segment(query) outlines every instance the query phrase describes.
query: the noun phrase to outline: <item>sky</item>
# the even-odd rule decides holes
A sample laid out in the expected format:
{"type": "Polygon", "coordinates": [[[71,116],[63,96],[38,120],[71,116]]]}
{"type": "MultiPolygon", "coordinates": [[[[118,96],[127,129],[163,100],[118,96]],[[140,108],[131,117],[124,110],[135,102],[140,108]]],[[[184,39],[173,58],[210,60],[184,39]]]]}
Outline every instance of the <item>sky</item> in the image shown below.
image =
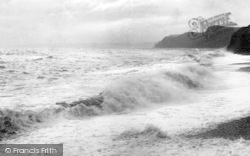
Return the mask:
{"type": "Polygon", "coordinates": [[[138,44],[148,42],[156,42],[160,40],[165,36],[169,35],[182,33],[191,30],[187,23],[191,18],[202,17],[206,19],[224,13],[231,12],[230,19],[240,26],[245,26],[250,24],[250,16],[249,11],[250,1],[236,0],[0,0],[0,47],[9,47],[24,46],[28,47],[41,46],[60,46],[74,44],[82,44],[86,43],[105,44],[113,43],[122,44],[138,44]]]}

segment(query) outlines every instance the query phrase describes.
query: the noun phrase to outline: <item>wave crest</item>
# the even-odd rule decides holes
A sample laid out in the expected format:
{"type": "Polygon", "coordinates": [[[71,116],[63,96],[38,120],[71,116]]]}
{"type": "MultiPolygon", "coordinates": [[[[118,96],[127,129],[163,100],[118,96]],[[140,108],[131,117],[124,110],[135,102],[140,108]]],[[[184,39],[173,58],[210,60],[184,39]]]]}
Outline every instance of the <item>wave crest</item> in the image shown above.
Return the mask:
{"type": "Polygon", "coordinates": [[[120,140],[135,139],[139,138],[148,139],[146,138],[151,139],[156,138],[163,139],[170,138],[167,134],[157,127],[153,125],[148,125],[143,129],[145,130],[140,130],[142,131],[135,129],[127,130],[120,134],[116,139],[118,140],[122,139],[120,140]]]}

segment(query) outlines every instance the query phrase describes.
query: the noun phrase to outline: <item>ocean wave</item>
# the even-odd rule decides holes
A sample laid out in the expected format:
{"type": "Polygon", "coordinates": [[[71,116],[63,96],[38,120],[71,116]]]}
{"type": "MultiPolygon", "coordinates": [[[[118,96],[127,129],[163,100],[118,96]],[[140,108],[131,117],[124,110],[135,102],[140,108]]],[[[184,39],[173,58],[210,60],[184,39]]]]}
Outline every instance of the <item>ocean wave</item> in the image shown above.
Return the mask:
{"type": "Polygon", "coordinates": [[[225,57],[226,55],[225,56],[225,51],[222,49],[214,51],[207,51],[195,53],[192,52],[187,54],[187,56],[195,62],[196,62],[202,66],[212,66],[213,64],[213,58],[221,57],[225,57]]]}
{"type": "Polygon", "coordinates": [[[150,139],[148,140],[157,139],[164,139],[171,138],[166,134],[168,133],[164,132],[159,128],[153,125],[148,125],[142,130],[133,129],[127,130],[123,132],[114,139],[115,140],[121,140],[142,139],[150,139]]]}
{"type": "Polygon", "coordinates": [[[206,87],[208,77],[211,76],[211,72],[207,68],[195,65],[188,66],[173,70],[164,70],[151,74],[140,75],[121,79],[106,87],[104,91],[98,95],[85,100],[79,100],[68,104],[64,102],[57,104],[70,109],[70,113],[77,116],[90,116],[104,114],[108,114],[116,112],[128,111],[138,108],[143,107],[143,108],[151,105],[162,104],[167,104],[184,100],[184,99],[188,98],[189,94],[188,91],[194,91],[206,87]]]}
{"type": "Polygon", "coordinates": [[[54,119],[55,115],[56,114],[60,114],[58,113],[62,112],[63,108],[53,108],[48,109],[44,109],[44,110],[39,112],[31,111],[15,111],[7,109],[3,110],[0,110],[0,140],[5,137],[8,137],[21,131],[25,131],[29,129],[35,125],[35,124],[44,122],[53,117],[54,119]]]}
{"type": "Polygon", "coordinates": [[[74,117],[95,116],[133,110],[159,104],[168,104],[184,100],[189,96],[189,93],[198,89],[204,88],[207,82],[207,78],[212,74],[208,68],[195,64],[172,69],[161,70],[146,74],[140,74],[135,76],[131,76],[118,80],[106,87],[104,91],[98,95],[85,99],[80,99],[70,103],[64,102],[58,102],[55,107],[46,109],[40,112],[28,111],[24,111],[0,110],[0,137],[4,137],[9,135],[14,134],[18,131],[24,130],[28,127],[30,127],[38,123],[44,122],[52,117],[61,113],[74,117]]]}

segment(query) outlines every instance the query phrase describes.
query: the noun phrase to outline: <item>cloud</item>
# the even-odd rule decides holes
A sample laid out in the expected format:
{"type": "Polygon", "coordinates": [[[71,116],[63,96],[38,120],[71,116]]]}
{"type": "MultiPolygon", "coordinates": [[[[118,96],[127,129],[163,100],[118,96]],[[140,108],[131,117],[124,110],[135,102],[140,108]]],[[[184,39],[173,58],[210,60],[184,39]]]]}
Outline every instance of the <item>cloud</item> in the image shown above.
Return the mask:
{"type": "Polygon", "coordinates": [[[22,45],[26,46],[39,45],[56,45],[76,43],[107,43],[112,42],[125,43],[156,42],[166,35],[180,33],[189,30],[188,24],[188,20],[200,16],[207,18],[226,12],[232,12],[232,18],[240,25],[248,25],[250,15],[247,14],[249,2],[237,0],[223,0],[219,1],[213,0],[144,0],[146,1],[138,0],[52,0],[0,0],[0,32],[3,38],[0,38],[0,46],[11,46],[22,45]]]}

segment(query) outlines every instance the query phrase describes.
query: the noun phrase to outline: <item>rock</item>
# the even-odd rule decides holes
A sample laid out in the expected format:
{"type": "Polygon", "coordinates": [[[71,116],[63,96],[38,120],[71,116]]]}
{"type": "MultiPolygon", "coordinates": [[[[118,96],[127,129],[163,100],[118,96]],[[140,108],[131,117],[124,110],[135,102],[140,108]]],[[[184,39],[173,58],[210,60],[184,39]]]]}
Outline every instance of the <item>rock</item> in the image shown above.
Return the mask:
{"type": "Polygon", "coordinates": [[[249,26],[240,28],[239,30],[235,32],[232,36],[229,44],[227,48],[230,52],[231,51],[235,53],[242,54],[250,54],[250,24],[249,26]]]}

